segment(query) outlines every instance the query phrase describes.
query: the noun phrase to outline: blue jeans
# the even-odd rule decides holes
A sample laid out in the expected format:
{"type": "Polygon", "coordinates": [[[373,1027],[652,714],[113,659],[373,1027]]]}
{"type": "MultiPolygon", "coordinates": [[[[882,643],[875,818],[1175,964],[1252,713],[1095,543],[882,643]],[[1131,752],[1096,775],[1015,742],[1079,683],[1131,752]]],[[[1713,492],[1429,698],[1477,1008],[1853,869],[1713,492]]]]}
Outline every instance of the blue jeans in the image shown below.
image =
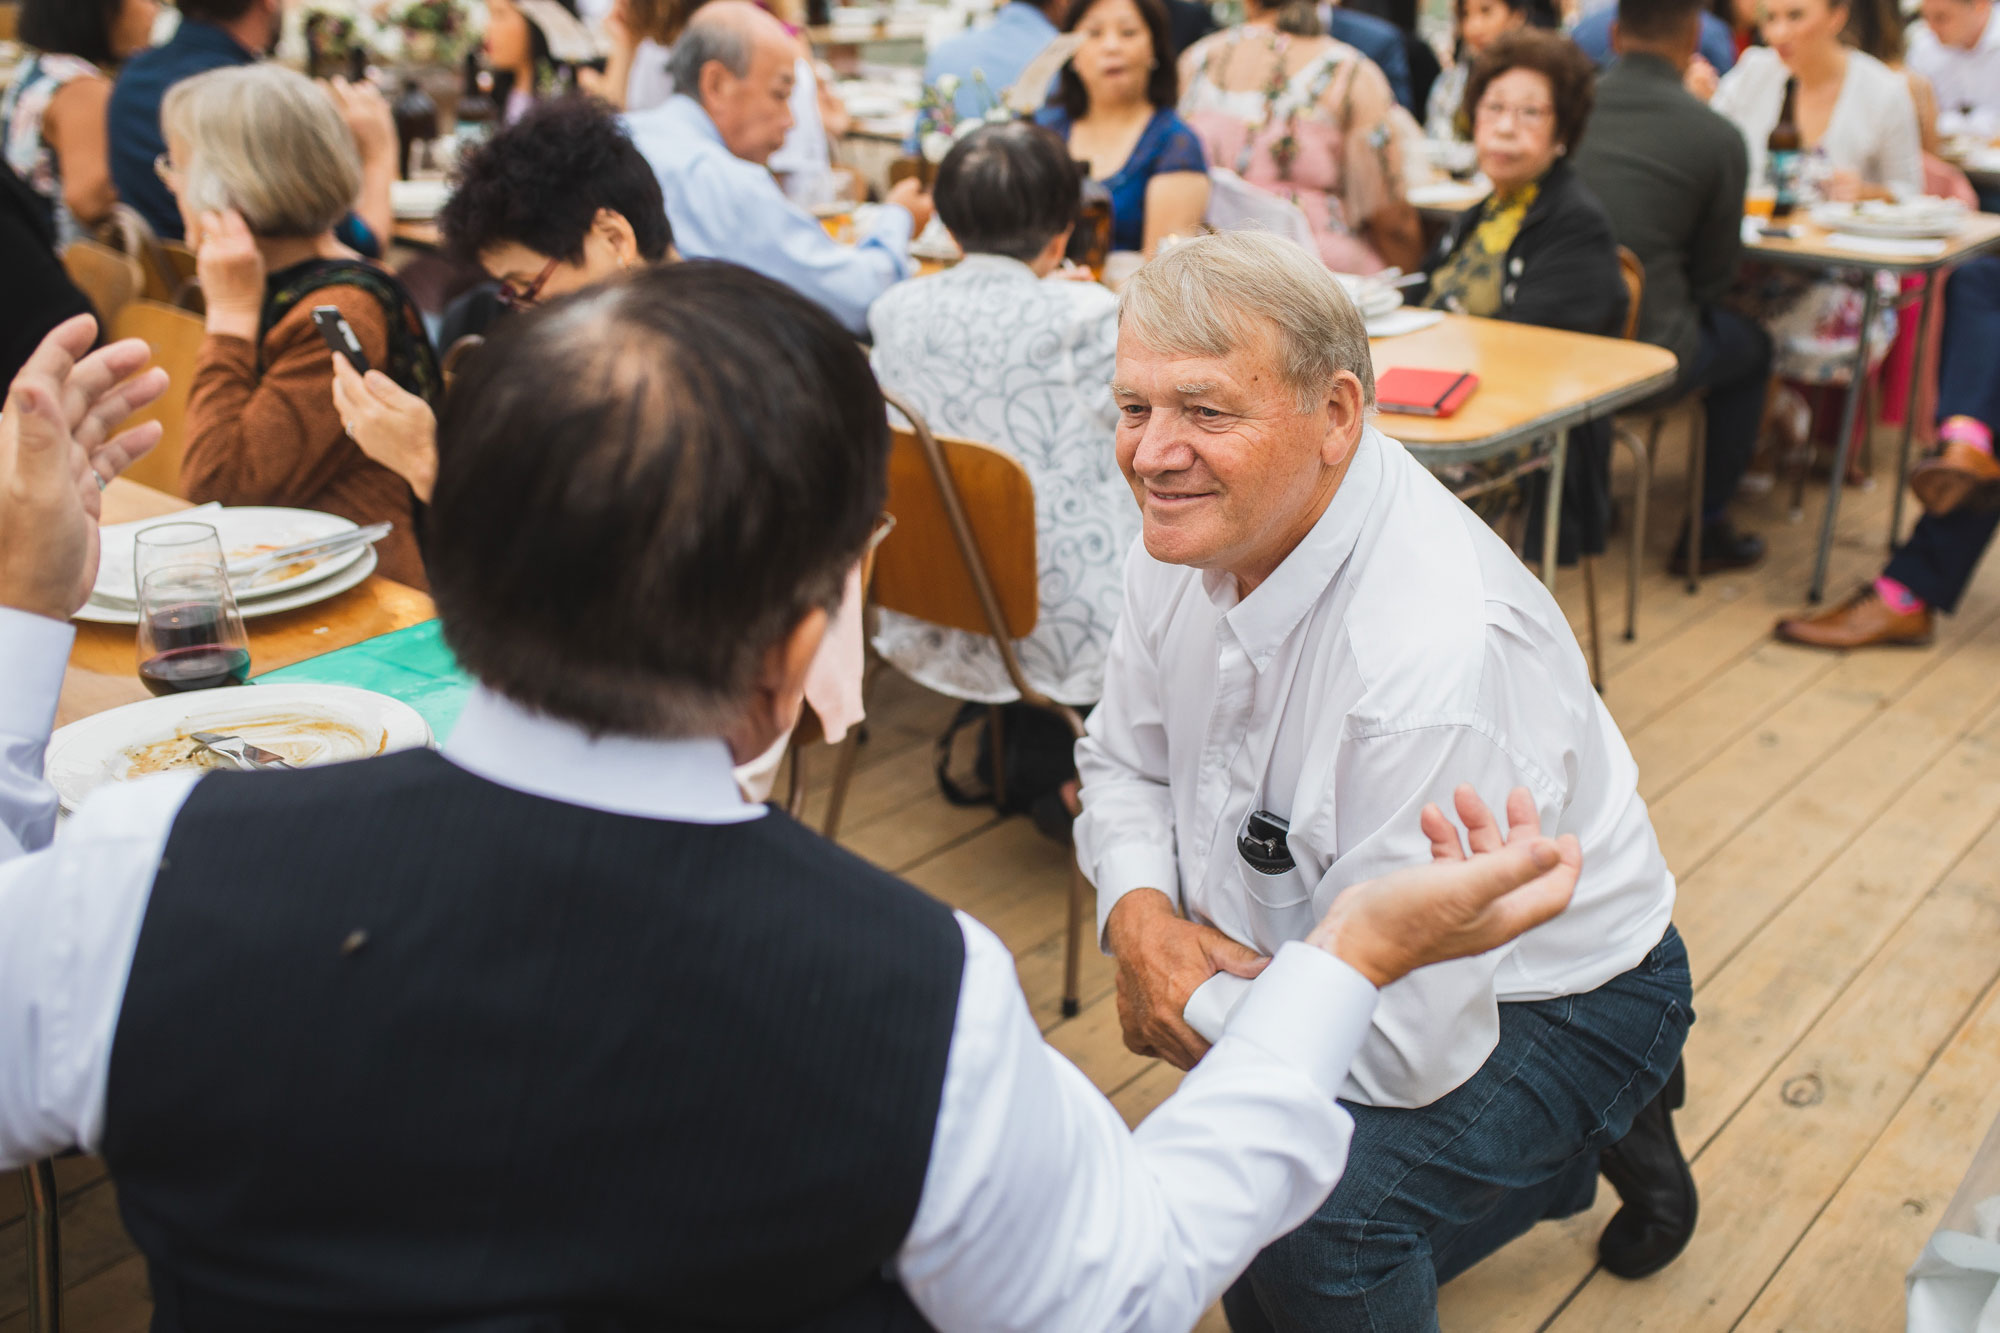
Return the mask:
{"type": "Polygon", "coordinates": [[[1675,1066],[1693,1018],[1689,967],[1680,937],[1670,926],[1659,945],[1636,967],[1595,990],[1554,1000],[1500,1005],[1500,1041],[1484,1066],[1463,1085],[1425,1108],[1389,1109],[1347,1104],[1356,1126],[1345,1174],[1317,1214],[1263,1251],[1223,1299],[1233,1333],[1435,1333],[1438,1286],[1547,1218],[1565,1217],[1589,1208],[1595,1195],[1599,1152],[1625,1136],[1637,1114],[1661,1091],[1675,1066]]]}
{"type": "MultiPolygon", "coordinates": [[[[2000,256],[1985,256],[1968,263],[1951,276],[1945,289],[1945,314],[1940,345],[1938,420],[1957,415],[1972,416],[2000,434],[2000,281],[2000,256]]],[[[2000,520],[2000,512],[1958,512],[1920,517],[1908,541],[1889,562],[1885,572],[1927,602],[1948,613],[1955,610],[2000,520]]]]}

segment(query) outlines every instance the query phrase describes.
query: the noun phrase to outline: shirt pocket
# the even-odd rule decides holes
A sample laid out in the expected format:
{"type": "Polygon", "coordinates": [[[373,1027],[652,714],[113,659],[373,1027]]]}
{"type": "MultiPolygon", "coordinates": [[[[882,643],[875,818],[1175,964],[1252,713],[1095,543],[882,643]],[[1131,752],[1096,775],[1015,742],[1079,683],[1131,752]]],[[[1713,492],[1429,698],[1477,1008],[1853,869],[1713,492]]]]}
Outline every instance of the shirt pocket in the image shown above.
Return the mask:
{"type": "Polygon", "coordinates": [[[1261,952],[1272,955],[1284,942],[1304,939],[1316,923],[1317,916],[1311,899],[1318,878],[1297,865],[1278,875],[1263,874],[1242,860],[1239,852],[1237,868],[1247,901],[1246,905],[1254,946],[1261,952]]]}

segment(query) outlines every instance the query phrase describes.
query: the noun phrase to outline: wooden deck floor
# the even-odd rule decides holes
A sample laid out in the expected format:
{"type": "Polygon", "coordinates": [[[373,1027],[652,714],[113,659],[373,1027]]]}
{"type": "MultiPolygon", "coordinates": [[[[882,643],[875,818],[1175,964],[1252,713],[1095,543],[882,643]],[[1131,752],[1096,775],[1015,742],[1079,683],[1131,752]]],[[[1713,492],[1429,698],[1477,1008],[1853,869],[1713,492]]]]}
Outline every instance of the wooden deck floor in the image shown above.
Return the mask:
{"type": "MultiPolygon", "coordinates": [[[[1660,1276],[1632,1285],[1593,1270],[1593,1238],[1609,1214],[1608,1189],[1593,1215],[1543,1227],[1444,1290],[1443,1327],[1462,1332],[1757,1329],[1831,1333],[1901,1327],[1902,1276],[2000,1108],[2000,574],[1986,569],[1934,648],[1839,656],[1786,647],[1769,638],[1772,620],[1802,603],[1814,524],[1788,524],[1778,498],[1741,506],[1742,519],[1771,539],[1771,558],[1751,574],[1712,578],[1692,597],[1661,568],[1680,509],[1680,461],[1670,446],[1660,466],[1637,642],[1622,642],[1624,558],[1615,550],[1603,564],[1606,698],[1640,763],[1643,789],[1682,892],[1676,917],[1693,959],[1698,1017],[1687,1054],[1691,1097],[1679,1123],[1703,1191],[1703,1222],[1689,1253],[1660,1276]]],[[[953,707],[893,676],[883,679],[842,836],[850,846],[987,922],[1015,949],[1025,989],[1050,1038],[1136,1122],[1175,1087],[1176,1071],[1126,1052],[1119,1038],[1106,960],[1087,953],[1082,1015],[1058,1021],[1066,855],[1025,823],[948,806],[934,793],[929,748],[953,707]]],[[[116,1223],[110,1184],[86,1161],[67,1166],[69,1327],[77,1333],[140,1329],[146,1320],[143,1271],[116,1223]]],[[[1887,487],[1847,497],[1831,588],[1837,597],[1879,568],[1888,510],[1887,487]]],[[[18,1204],[0,1190],[0,1333],[23,1329],[18,1204]]],[[[1566,571],[1561,596],[1574,624],[1583,624],[1580,580],[1566,571]]]]}

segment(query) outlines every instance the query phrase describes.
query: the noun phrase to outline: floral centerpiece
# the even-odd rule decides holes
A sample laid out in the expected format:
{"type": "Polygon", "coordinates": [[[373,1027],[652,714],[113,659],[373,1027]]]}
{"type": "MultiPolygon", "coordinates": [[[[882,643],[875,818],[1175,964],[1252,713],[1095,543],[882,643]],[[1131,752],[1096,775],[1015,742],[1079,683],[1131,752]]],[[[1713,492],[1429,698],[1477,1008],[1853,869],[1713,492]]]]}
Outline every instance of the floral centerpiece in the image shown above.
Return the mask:
{"type": "Polygon", "coordinates": [[[954,144],[982,125],[1004,123],[1017,118],[1016,114],[986,82],[982,74],[976,71],[972,74],[975,114],[961,115],[958,96],[965,85],[954,75],[942,75],[936,84],[925,87],[918,102],[915,135],[922,158],[933,168],[942,161],[954,144]]]}
{"type": "Polygon", "coordinates": [[[480,26],[467,0],[393,0],[380,8],[377,51],[385,61],[418,66],[456,67],[478,42],[480,26]]]}
{"type": "Polygon", "coordinates": [[[346,71],[352,52],[358,49],[372,53],[374,46],[373,26],[350,0],[311,0],[300,8],[301,35],[304,45],[303,57],[307,72],[314,77],[325,77],[346,71]]]}

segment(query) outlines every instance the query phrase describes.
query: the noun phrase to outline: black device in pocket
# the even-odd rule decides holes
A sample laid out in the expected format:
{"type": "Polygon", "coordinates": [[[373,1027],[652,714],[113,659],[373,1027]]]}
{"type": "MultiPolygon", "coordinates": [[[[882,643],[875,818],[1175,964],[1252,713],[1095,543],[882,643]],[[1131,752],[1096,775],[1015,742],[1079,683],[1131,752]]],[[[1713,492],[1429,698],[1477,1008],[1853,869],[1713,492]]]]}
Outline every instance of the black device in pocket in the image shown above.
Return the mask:
{"type": "Polygon", "coordinates": [[[335,354],[346,358],[357,373],[365,375],[369,369],[369,362],[351,326],[337,307],[330,305],[313,307],[311,317],[325,342],[335,354]]]}

